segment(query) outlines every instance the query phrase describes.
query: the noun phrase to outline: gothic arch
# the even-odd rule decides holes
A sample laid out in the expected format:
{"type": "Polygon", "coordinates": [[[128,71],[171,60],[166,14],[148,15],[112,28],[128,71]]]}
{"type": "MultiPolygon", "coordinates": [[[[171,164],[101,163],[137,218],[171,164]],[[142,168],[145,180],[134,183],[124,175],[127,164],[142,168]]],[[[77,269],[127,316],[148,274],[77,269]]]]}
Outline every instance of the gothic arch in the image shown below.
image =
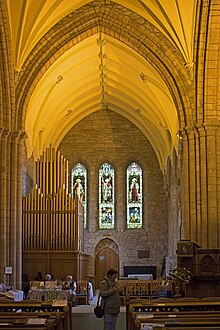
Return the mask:
{"type": "Polygon", "coordinates": [[[95,255],[96,257],[97,253],[107,247],[110,248],[118,254],[119,252],[119,248],[117,244],[111,239],[107,238],[103,238],[105,239],[100,240],[97,244],[95,248],[95,255]]]}
{"type": "Polygon", "coordinates": [[[16,91],[17,113],[17,128],[24,128],[25,124],[25,114],[30,97],[38,82],[53,62],[57,60],[63,53],[87,37],[101,31],[106,34],[117,39],[133,49],[149,62],[159,73],[168,87],[172,96],[178,112],[180,128],[191,124],[191,111],[194,101],[194,96],[192,92],[192,81],[185,66],[184,59],[180,53],[162,33],[158,30],[149,22],[142,17],[126,8],[112,1],[103,7],[101,6],[99,1],[95,0],[71,13],[65,17],[54,26],[47,33],[34,48],[25,62],[20,73],[16,91]]]}

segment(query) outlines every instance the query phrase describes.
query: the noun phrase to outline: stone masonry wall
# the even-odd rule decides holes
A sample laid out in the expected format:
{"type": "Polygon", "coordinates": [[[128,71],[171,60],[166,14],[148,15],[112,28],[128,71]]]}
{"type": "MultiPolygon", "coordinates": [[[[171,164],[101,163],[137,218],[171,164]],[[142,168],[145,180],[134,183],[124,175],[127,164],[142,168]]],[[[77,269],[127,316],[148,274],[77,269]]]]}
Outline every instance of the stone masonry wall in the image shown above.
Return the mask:
{"type": "Polygon", "coordinates": [[[68,132],[58,148],[63,156],[69,161],[69,168],[70,174],[72,168],[76,163],[80,162],[85,165],[88,171],[88,208],[87,212],[88,216],[88,229],[85,230],[85,252],[94,257],[95,249],[96,245],[103,239],[107,237],[113,240],[119,248],[120,272],[123,276],[123,266],[140,266],[142,265],[157,266],[157,275],[160,275],[164,255],[166,257],[168,246],[168,235],[167,214],[166,197],[163,187],[163,176],[156,156],[149,142],[139,129],[133,125],[130,121],[110,110],[100,110],[83,119],[68,132]],[[126,168],[133,161],[137,162],[142,166],[143,172],[143,228],[134,230],[126,230],[126,168]],[[115,170],[115,225],[115,230],[98,230],[98,172],[100,165],[105,162],[111,163],[115,170]],[[138,258],[138,250],[149,250],[149,258],[138,258]]]}

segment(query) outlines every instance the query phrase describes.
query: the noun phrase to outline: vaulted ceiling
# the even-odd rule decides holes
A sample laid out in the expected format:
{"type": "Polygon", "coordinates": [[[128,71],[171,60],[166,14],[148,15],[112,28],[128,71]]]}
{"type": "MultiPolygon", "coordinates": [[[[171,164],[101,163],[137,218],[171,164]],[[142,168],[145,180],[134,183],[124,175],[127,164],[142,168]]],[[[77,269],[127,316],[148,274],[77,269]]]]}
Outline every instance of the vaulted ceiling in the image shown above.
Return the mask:
{"type": "MultiPolygon", "coordinates": [[[[89,36],[69,49],[52,64],[44,74],[33,91],[27,108],[25,120],[25,129],[28,135],[27,143],[28,155],[34,154],[36,158],[51,143],[54,147],[58,146],[67,132],[79,121],[90,114],[102,108],[113,110],[129,119],[142,131],[152,144],[162,168],[164,167],[167,157],[171,155],[178,142],[177,134],[179,127],[177,111],[175,104],[167,87],[158,72],[142,57],[126,45],[114,38],[100,32],[89,36]]],[[[19,72],[31,51],[39,41],[53,26],[67,15],[92,1],[86,0],[7,0],[8,4],[13,47],[13,52],[15,68],[19,72]]],[[[113,0],[119,4],[128,8],[153,24],[172,44],[183,56],[185,63],[191,63],[193,55],[193,39],[194,33],[196,0],[113,0]]],[[[108,0],[99,3],[109,3],[108,0]]]]}

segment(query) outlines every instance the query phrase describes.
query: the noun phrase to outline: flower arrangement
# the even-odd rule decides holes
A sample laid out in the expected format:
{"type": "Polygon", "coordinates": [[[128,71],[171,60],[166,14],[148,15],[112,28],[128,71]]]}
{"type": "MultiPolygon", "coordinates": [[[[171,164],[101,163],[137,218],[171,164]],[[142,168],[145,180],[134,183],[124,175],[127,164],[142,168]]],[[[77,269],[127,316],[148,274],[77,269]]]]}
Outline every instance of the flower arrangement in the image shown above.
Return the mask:
{"type": "Polygon", "coordinates": [[[192,277],[192,276],[191,272],[184,267],[182,268],[175,268],[170,272],[170,276],[175,279],[177,279],[185,283],[189,283],[191,281],[192,277]]]}

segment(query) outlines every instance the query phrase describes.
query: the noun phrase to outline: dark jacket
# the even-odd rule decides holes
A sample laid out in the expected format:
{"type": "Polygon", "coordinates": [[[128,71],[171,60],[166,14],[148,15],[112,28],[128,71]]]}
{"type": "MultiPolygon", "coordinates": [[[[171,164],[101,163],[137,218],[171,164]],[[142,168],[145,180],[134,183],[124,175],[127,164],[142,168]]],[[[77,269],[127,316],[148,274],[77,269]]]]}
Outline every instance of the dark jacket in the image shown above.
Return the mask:
{"type": "Polygon", "coordinates": [[[105,277],[105,278],[101,280],[100,284],[99,293],[102,298],[101,302],[101,306],[103,307],[105,303],[104,312],[106,314],[116,314],[120,312],[120,298],[118,286],[116,281],[112,282],[109,278],[105,277]]]}

